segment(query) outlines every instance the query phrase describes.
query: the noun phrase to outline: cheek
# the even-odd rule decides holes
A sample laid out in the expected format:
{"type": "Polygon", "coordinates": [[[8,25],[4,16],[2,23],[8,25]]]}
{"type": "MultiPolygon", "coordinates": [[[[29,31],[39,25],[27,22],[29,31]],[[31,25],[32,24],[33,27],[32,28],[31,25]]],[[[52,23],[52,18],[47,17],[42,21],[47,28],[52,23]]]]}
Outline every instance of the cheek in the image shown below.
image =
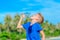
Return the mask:
{"type": "Polygon", "coordinates": [[[38,20],[40,18],[36,17],[34,18],[38,20]]]}

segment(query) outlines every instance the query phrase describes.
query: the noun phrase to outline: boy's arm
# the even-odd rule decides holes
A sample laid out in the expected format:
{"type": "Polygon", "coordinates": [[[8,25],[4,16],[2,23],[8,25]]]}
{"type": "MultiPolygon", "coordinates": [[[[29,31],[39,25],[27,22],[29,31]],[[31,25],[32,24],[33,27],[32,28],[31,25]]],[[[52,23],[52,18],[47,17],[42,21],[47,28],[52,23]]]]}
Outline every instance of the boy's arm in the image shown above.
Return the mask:
{"type": "Polygon", "coordinates": [[[25,16],[26,15],[22,15],[22,17],[21,17],[17,26],[17,28],[23,28],[23,26],[21,24],[22,21],[25,16]]]}
{"type": "Polygon", "coordinates": [[[18,28],[22,28],[22,27],[21,23],[23,19],[22,20],[22,16],[21,19],[20,19],[18,24],[17,27],[18,28]]]}
{"type": "Polygon", "coordinates": [[[42,36],[42,40],[45,40],[45,35],[42,29],[40,32],[42,36]]]}

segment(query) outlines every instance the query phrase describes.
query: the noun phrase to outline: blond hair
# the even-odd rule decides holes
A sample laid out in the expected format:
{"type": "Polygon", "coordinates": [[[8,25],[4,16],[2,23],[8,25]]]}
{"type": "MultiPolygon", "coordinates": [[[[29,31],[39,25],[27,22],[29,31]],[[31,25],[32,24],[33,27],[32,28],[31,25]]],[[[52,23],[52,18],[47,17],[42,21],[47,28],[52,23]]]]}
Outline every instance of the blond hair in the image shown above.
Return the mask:
{"type": "Polygon", "coordinates": [[[39,24],[40,22],[42,24],[44,20],[43,15],[42,17],[41,13],[38,13],[38,15],[42,18],[39,20],[39,24]]]}

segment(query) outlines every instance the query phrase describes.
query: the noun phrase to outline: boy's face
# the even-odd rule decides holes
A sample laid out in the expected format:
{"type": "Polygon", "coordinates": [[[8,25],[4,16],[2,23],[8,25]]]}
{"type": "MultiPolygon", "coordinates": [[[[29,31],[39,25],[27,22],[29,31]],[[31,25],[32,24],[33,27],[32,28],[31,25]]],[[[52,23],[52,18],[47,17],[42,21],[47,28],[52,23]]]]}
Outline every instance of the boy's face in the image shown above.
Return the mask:
{"type": "Polygon", "coordinates": [[[39,21],[40,19],[40,15],[38,14],[36,14],[32,16],[31,17],[32,20],[36,20],[39,21]]]}

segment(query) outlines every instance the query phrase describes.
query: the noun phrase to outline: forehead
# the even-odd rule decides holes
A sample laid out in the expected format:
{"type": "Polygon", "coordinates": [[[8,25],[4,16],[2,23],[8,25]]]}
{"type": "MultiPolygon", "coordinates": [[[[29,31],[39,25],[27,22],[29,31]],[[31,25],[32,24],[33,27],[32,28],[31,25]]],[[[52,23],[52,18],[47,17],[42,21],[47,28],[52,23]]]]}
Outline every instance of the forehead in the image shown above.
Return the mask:
{"type": "Polygon", "coordinates": [[[39,14],[35,14],[30,16],[36,16],[40,17],[40,15],[39,14]]]}
{"type": "Polygon", "coordinates": [[[40,17],[40,15],[39,14],[35,14],[35,15],[40,17]]]}

